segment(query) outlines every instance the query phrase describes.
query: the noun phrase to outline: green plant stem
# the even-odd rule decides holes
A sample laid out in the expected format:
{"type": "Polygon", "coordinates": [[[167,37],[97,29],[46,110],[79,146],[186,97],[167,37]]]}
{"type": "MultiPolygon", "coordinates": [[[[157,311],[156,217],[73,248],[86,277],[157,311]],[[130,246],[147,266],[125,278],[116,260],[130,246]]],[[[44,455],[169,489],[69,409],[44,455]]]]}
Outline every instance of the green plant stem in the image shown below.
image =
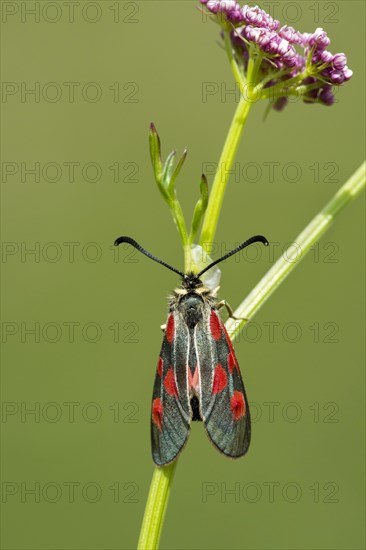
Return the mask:
{"type": "MultiPolygon", "coordinates": [[[[271,98],[274,93],[279,92],[283,92],[284,89],[291,87],[296,90],[295,85],[302,81],[303,77],[304,79],[307,73],[303,72],[301,74],[287,80],[282,81],[275,85],[268,88],[264,88],[265,83],[268,81],[268,78],[265,79],[256,86],[256,93],[263,99],[271,98]]],[[[282,74],[286,74],[285,70],[282,74]]]]}
{"type": "MultiPolygon", "coordinates": [[[[325,232],[330,226],[332,222],[345,206],[359,195],[365,185],[366,180],[365,173],[366,164],[364,162],[360,167],[342,187],[321,211],[300,234],[295,241],[297,246],[293,252],[290,247],[268,272],[242,303],[235,312],[235,317],[242,317],[251,318],[304,257],[311,247],[325,232]]],[[[158,546],[173,477],[177,461],[167,467],[155,469],[145,510],[138,546],[138,550],[155,550],[158,546]]],[[[225,325],[233,340],[237,336],[245,321],[240,322],[229,319],[225,325]]]]}
{"type": "Polygon", "coordinates": [[[192,270],[192,256],[191,245],[189,237],[187,231],[182,209],[178,200],[174,196],[174,199],[168,201],[169,206],[172,216],[177,228],[182,242],[184,254],[184,270],[186,273],[192,270]]]}
{"type": "Polygon", "coordinates": [[[246,80],[243,73],[241,72],[233,54],[233,49],[229,31],[224,31],[224,42],[226,51],[231,68],[235,79],[239,87],[241,93],[243,93],[246,80]]]}
{"type": "Polygon", "coordinates": [[[213,241],[220,212],[227,183],[229,178],[230,172],[246,120],[253,102],[249,101],[242,96],[239,102],[223,148],[213,183],[207,208],[204,219],[200,241],[201,246],[205,243],[210,243],[213,241]]]}
{"type": "Polygon", "coordinates": [[[185,246],[188,242],[188,236],[185,223],[183,213],[179,202],[175,197],[173,200],[169,200],[168,202],[172,215],[174,221],[178,230],[183,246],[185,246]]]}
{"type": "Polygon", "coordinates": [[[301,85],[295,88],[291,86],[287,88],[282,87],[276,91],[269,89],[269,92],[265,92],[261,95],[261,99],[269,99],[273,104],[273,100],[282,97],[291,97],[289,96],[298,97],[303,97],[307,93],[314,89],[319,88],[319,82],[307,85],[301,85]]]}
{"type": "Polygon", "coordinates": [[[197,272],[196,267],[194,264],[192,256],[192,251],[191,244],[189,243],[184,246],[184,273],[186,273],[197,272]]]}
{"type": "Polygon", "coordinates": [[[200,240],[201,245],[213,242],[223,200],[231,169],[240,140],[251,106],[260,99],[260,94],[257,93],[257,83],[258,73],[261,62],[261,55],[250,56],[248,65],[246,79],[241,72],[235,58],[231,42],[229,30],[224,30],[224,37],[225,48],[233,74],[240,90],[240,99],[226,138],[215,175],[203,223],[200,240]]]}
{"type": "MultiPolygon", "coordinates": [[[[366,179],[365,174],[366,163],[364,162],[359,168],[339,190],[320,212],[297,237],[294,242],[294,245],[290,245],[284,253],[234,312],[235,317],[242,317],[249,319],[254,315],[277,288],[292,271],[302,260],[314,244],[329,228],[336,217],[350,201],[356,198],[365,186],[366,179]]],[[[237,321],[230,318],[226,324],[228,331],[232,338],[235,338],[246,321],[237,321]]]]}
{"type": "Polygon", "coordinates": [[[169,496],[171,486],[177,462],[177,461],[163,468],[155,468],[145,509],[145,512],[138,543],[137,550],[153,550],[158,548],[161,533],[169,496]]]}

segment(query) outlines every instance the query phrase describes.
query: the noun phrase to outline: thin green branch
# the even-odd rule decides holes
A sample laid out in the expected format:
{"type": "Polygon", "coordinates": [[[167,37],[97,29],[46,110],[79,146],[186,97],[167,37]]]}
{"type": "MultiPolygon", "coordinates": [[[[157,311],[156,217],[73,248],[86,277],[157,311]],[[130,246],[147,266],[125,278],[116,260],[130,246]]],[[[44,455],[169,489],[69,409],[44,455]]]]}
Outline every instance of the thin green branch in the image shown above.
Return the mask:
{"type": "Polygon", "coordinates": [[[251,55],[249,58],[246,81],[247,85],[234,58],[230,38],[229,31],[224,31],[225,47],[234,76],[240,88],[240,99],[226,138],[215,175],[207,208],[203,223],[200,240],[201,245],[213,242],[223,200],[231,169],[240,140],[251,106],[260,98],[256,92],[257,78],[261,60],[261,55],[256,55],[254,59],[251,55]]]}
{"type": "Polygon", "coordinates": [[[200,244],[209,243],[213,241],[224,196],[234,158],[239,144],[243,129],[251,107],[253,103],[241,97],[229,130],[220,158],[215,175],[205,216],[201,233],[200,244]]]}
{"type": "Polygon", "coordinates": [[[158,548],[161,533],[168,501],[171,486],[177,462],[177,461],[163,468],[155,468],[145,509],[145,512],[138,543],[137,550],[153,550],[158,548]]]}
{"type": "MultiPolygon", "coordinates": [[[[335,218],[348,203],[357,197],[365,186],[366,179],[365,174],[366,163],[364,162],[359,168],[340,189],[321,211],[296,238],[294,242],[284,253],[234,312],[235,317],[243,317],[249,320],[254,315],[284,280],[302,260],[314,244],[329,228],[335,218]]],[[[233,339],[237,336],[245,322],[229,319],[226,324],[228,332],[233,339]]]]}
{"type": "Polygon", "coordinates": [[[284,86],[276,91],[272,88],[268,88],[268,91],[263,92],[260,98],[265,100],[269,99],[271,103],[275,99],[282,97],[303,97],[309,92],[315,89],[319,89],[319,84],[317,81],[316,83],[305,85],[299,85],[298,87],[288,86],[290,87],[284,86]]]}
{"type": "MultiPolygon", "coordinates": [[[[278,92],[283,92],[283,90],[292,87],[295,89],[295,85],[301,82],[304,77],[306,76],[305,72],[301,73],[301,74],[289,79],[278,82],[279,83],[268,88],[264,88],[264,86],[271,78],[266,78],[262,81],[257,84],[256,89],[256,94],[260,95],[260,99],[266,99],[274,94],[278,92]]],[[[277,79],[282,76],[289,71],[284,71],[281,73],[276,73],[275,79],[277,79]]],[[[274,77],[270,75],[272,78],[274,77]]]]}
{"type": "Polygon", "coordinates": [[[188,240],[188,236],[183,214],[180,204],[176,198],[168,202],[172,215],[173,219],[175,223],[181,238],[183,246],[187,244],[188,240]]]}
{"type": "Polygon", "coordinates": [[[236,81],[239,87],[241,93],[243,93],[245,84],[245,79],[244,75],[240,70],[233,53],[233,49],[232,42],[230,36],[230,31],[224,31],[224,40],[225,48],[231,68],[236,81]]]}

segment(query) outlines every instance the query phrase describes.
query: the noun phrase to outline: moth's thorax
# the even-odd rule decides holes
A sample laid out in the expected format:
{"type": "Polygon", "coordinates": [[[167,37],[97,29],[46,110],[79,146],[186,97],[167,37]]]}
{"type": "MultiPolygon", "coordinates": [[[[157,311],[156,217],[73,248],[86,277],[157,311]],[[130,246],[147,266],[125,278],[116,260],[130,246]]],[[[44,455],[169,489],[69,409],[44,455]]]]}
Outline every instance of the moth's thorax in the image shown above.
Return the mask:
{"type": "Polygon", "coordinates": [[[200,295],[195,292],[191,293],[188,293],[181,297],[177,306],[186,323],[189,328],[194,328],[199,321],[203,318],[204,312],[204,300],[200,295]]]}
{"type": "Polygon", "coordinates": [[[206,287],[198,277],[192,274],[187,274],[182,280],[181,286],[174,290],[170,299],[170,308],[178,310],[183,317],[188,327],[193,328],[203,317],[207,307],[212,308],[216,302],[216,300],[214,292],[206,287]]]}

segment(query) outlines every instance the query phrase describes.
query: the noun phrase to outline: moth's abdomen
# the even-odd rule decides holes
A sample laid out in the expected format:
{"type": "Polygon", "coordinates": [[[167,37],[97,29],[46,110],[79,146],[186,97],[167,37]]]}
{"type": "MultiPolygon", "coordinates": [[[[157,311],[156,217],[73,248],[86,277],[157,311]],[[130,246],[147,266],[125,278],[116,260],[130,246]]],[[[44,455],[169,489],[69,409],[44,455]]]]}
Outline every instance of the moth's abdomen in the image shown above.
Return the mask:
{"type": "Polygon", "coordinates": [[[202,421],[202,418],[200,413],[199,402],[198,398],[195,396],[193,396],[190,401],[190,405],[192,413],[192,421],[202,421]]]}

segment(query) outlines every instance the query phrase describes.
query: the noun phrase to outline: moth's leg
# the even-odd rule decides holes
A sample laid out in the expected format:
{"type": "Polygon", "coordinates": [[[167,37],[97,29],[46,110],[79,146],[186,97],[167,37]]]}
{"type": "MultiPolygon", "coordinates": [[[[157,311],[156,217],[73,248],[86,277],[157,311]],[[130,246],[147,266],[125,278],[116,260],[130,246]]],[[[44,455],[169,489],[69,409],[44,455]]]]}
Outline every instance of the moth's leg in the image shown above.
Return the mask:
{"type": "Polygon", "coordinates": [[[164,324],[160,326],[161,330],[164,332],[166,328],[166,324],[164,324]]]}
{"type": "Polygon", "coordinates": [[[249,319],[244,317],[238,317],[234,316],[232,308],[230,306],[226,300],[221,300],[217,305],[218,309],[225,307],[228,313],[229,317],[235,320],[243,320],[247,322],[249,321],[249,319]]]}

